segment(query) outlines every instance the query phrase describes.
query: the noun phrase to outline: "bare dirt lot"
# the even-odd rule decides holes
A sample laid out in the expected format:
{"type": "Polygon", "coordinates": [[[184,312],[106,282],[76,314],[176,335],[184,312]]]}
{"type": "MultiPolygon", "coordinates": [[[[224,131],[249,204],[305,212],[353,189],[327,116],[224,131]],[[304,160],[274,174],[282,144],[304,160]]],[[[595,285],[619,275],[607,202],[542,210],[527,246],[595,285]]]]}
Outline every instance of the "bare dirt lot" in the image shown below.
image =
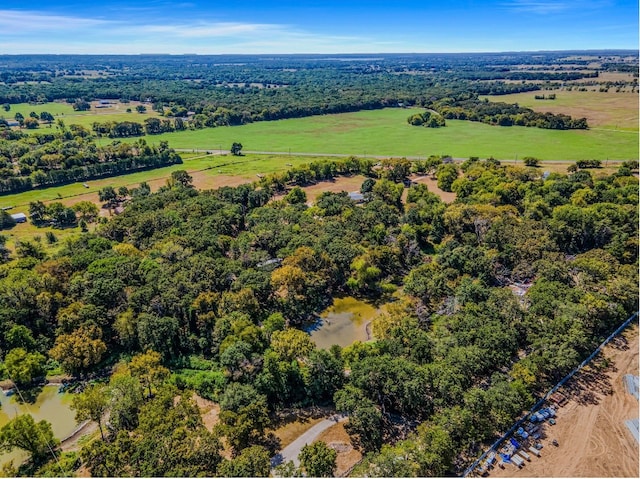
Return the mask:
{"type": "MultiPolygon", "coordinates": [[[[439,196],[442,201],[446,203],[450,203],[454,201],[456,197],[456,194],[452,192],[446,192],[437,187],[437,180],[433,176],[419,176],[411,178],[414,182],[421,184],[425,184],[429,191],[439,196]]],[[[403,201],[406,200],[406,191],[403,197],[403,201]]]]}
{"type": "Polygon", "coordinates": [[[311,186],[305,187],[304,189],[307,195],[308,202],[315,203],[317,197],[324,192],[338,193],[343,191],[350,192],[359,191],[362,184],[366,177],[359,175],[348,177],[338,177],[331,181],[323,181],[311,186]]]}
{"type": "Polygon", "coordinates": [[[639,374],[639,356],[638,325],[626,331],[609,345],[595,364],[584,369],[561,392],[571,399],[558,410],[555,427],[547,424],[543,434],[541,458],[534,457],[519,471],[516,466],[509,464],[503,469],[496,468],[491,472],[490,477],[640,477],[639,462],[639,446],[623,421],[637,418],[639,414],[637,399],[626,391],[623,381],[624,374],[639,374]],[[559,447],[551,445],[552,439],[557,439],[559,447]]]}

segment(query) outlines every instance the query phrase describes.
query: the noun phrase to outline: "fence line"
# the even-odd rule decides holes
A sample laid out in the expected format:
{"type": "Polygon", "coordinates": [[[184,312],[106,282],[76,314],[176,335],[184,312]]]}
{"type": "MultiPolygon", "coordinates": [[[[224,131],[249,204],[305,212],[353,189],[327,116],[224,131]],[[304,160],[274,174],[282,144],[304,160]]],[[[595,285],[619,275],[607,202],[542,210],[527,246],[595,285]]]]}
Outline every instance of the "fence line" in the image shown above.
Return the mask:
{"type": "Polygon", "coordinates": [[[602,349],[605,346],[630,324],[638,315],[638,311],[626,320],[612,333],[583,361],[572,371],[559,382],[551,389],[520,419],[504,434],[496,441],[470,466],[464,472],[462,477],[466,477],[471,472],[482,462],[489,452],[496,450],[499,444],[506,440],[517,428],[521,426],[529,415],[538,410],[547,399],[561,387],[581,369],[589,363],[602,349]]]}

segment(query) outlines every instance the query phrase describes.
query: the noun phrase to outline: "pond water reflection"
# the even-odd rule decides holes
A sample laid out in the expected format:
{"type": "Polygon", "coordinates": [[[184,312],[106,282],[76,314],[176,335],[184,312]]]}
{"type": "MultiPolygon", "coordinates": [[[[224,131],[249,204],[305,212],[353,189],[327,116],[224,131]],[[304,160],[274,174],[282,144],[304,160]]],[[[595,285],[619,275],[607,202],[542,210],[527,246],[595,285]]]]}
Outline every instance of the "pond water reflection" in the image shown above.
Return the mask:
{"type": "Polygon", "coordinates": [[[370,334],[371,327],[369,323],[379,314],[380,310],[371,304],[353,297],[348,297],[335,298],[332,305],[319,315],[319,319],[306,328],[317,347],[323,349],[328,349],[334,344],[344,347],[349,345],[358,340],[363,342],[371,339],[370,334]]]}
{"type": "MultiPolygon", "coordinates": [[[[75,412],[70,409],[72,394],[66,393],[58,393],[58,386],[44,386],[34,403],[30,404],[20,403],[18,395],[6,396],[6,391],[0,394],[0,428],[16,416],[27,413],[31,414],[36,422],[44,419],[51,423],[54,435],[57,439],[61,440],[73,433],[77,426],[75,419],[75,412]]],[[[15,465],[27,458],[28,454],[14,448],[12,452],[0,454],[0,465],[13,460],[15,465]]]]}

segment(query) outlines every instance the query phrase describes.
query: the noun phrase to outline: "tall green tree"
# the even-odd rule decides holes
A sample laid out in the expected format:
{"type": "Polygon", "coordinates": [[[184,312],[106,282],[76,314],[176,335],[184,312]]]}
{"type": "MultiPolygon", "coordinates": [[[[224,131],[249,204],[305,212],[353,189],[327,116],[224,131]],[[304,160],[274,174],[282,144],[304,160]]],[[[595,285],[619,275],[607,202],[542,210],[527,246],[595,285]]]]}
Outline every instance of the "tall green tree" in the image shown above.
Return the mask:
{"type": "Polygon", "coordinates": [[[72,400],[71,408],[76,411],[75,418],[77,422],[88,420],[97,422],[103,440],[105,439],[102,424],[102,419],[109,406],[109,395],[107,389],[103,386],[93,384],[85,388],[83,392],[75,395],[72,400]]]}
{"type": "Polygon", "coordinates": [[[23,385],[30,384],[35,378],[44,376],[46,358],[41,354],[37,352],[28,353],[24,348],[16,348],[9,351],[6,356],[3,364],[10,379],[19,385],[23,385]]]}
{"type": "Polygon", "coordinates": [[[52,358],[59,362],[62,368],[67,372],[74,375],[85,373],[92,367],[98,364],[107,350],[106,344],[102,339],[102,332],[100,328],[92,324],[83,325],[69,334],[63,334],[57,337],[54,347],[49,352],[52,358]]]}
{"type": "Polygon", "coordinates": [[[323,441],[317,441],[309,445],[303,446],[298,457],[300,461],[301,468],[305,471],[307,476],[314,477],[334,477],[336,468],[337,452],[333,449],[329,448],[323,441]]]}
{"type": "Polygon", "coordinates": [[[169,376],[169,370],[161,364],[161,355],[155,351],[149,350],[146,353],[135,355],[130,362],[129,367],[132,375],[140,380],[141,384],[148,389],[149,396],[152,396],[152,386],[157,386],[165,379],[169,376]]]}
{"type": "Polygon", "coordinates": [[[24,414],[18,416],[11,420],[0,429],[0,450],[7,451],[18,448],[28,452],[35,463],[43,461],[51,452],[57,448],[59,441],[54,437],[50,422],[43,420],[37,423],[30,414],[24,414]]]}
{"type": "Polygon", "coordinates": [[[236,156],[240,156],[241,155],[241,151],[243,147],[243,145],[242,144],[238,142],[234,142],[232,145],[230,150],[232,155],[236,156]]]}
{"type": "Polygon", "coordinates": [[[262,446],[250,446],[242,451],[238,456],[229,460],[224,460],[219,464],[217,472],[218,476],[223,477],[268,477],[270,473],[270,453],[262,446]]]}

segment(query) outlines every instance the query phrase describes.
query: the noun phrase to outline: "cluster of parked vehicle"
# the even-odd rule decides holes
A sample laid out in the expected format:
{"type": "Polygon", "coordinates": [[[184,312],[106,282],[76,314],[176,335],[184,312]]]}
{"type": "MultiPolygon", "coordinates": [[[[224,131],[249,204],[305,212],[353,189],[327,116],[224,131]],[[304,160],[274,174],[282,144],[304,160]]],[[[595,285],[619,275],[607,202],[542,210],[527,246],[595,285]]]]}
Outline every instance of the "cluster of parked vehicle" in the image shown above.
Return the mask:
{"type": "MultiPolygon", "coordinates": [[[[524,467],[525,461],[530,462],[532,456],[541,457],[541,451],[544,447],[541,441],[543,434],[541,427],[545,421],[551,425],[555,425],[556,410],[552,407],[547,407],[539,410],[531,414],[524,423],[515,432],[513,437],[509,438],[509,441],[503,445],[499,452],[491,451],[477,470],[482,476],[488,475],[490,470],[497,464],[499,467],[504,469],[506,463],[510,463],[520,468],[524,467]]],[[[552,439],[551,443],[558,448],[559,444],[556,439],[552,439]]]]}

